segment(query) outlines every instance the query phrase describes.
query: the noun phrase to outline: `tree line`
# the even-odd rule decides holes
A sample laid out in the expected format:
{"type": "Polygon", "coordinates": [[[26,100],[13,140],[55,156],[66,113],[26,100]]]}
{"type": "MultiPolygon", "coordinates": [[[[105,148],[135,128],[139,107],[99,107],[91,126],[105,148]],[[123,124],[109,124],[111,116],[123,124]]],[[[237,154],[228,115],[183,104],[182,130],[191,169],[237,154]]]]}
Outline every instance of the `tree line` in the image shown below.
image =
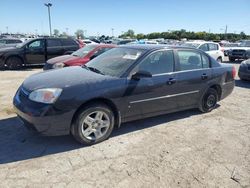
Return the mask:
{"type": "MultiPolygon", "coordinates": [[[[139,33],[137,34],[131,29],[128,30],[118,37],[121,38],[132,38],[140,40],[141,39],[155,39],[160,38],[169,39],[182,40],[180,39],[197,40],[211,40],[213,41],[226,40],[234,42],[240,40],[250,39],[250,35],[246,35],[244,32],[238,33],[240,34],[232,33],[210,33],[203,31],[204,32],[199,32],[187,31],[183,29],[174,31],[162,32],[155,32],[147,34],[139,33]]],[[[59,29],[54,29],[54,36],[63,37],[68,36],[68,33],[64,32],[60,33],[59,29]]],[[[78,38],[84,39],[85,38],[84,34],[84,30],[79,29],[75,32],[75,36],[78,38]]]]}
{"type": "Polygon", "coordinates": [[[210,40],[215,41],[224,40],[228,40],[234,42],[239,40],[250,39],[250,36],[245,34],[244,32],[239,33],[241,34],[229,33],[209,33],[204,31],[202,32],[195,32],[187,31],[183,29],[174,31],[164,32],[155,32],[147,34],[139,33],[140,34],[135,34],[135,32],[133,30],[129,29],[129,30],[118,37],[123,38],[127,38],[146,39],[155,39],[160,38],[169,39],[182,40],[180,39],[199,40],[210,40]]]}

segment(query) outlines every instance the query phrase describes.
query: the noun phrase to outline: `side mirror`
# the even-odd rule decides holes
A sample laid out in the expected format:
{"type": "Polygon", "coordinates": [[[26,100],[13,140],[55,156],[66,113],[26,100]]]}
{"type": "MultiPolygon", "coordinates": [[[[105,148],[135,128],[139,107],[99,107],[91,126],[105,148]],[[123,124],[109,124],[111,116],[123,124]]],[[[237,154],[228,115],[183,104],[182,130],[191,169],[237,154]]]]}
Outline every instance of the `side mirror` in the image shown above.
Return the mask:
{"type": "Polygon", "coordinates": [[[141,70],[133,74],[131,78],[135,80],[140,80],[142,78],[151,78],[152,76],[153,75],[149,72],[147,71],[143,71],[141,70]]]}

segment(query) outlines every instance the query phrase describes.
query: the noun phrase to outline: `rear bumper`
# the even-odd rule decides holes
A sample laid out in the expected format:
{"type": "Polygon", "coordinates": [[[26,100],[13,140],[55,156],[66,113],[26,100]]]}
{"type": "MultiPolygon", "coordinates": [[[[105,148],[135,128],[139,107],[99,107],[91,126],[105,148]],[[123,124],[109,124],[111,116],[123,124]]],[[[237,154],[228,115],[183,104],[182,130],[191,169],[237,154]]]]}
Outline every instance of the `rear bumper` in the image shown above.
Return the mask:
{"type": "Polygon", "coordinates": [[[47,136],[53,136],[66,135],[70,133],[70,129],[72,118],[74,114],[74,111],[67,111],[67,112],[56,109],[51,105],[44,104],[40,104],[27,100],[20,99],[19,95],[19,91],[18,91],[14,98],[13,102],[14,108],[18,116],[26,127],[29,129],[33,130],[47,136]]]}
{"type": "Polygon", "coordinates": [[[235,85],[235,81],[233,80],[234,81],[227,82],[222,85],[222,91],[220,100],[224,99],[225,98],[231,94],[233,90],[235,85]]]}

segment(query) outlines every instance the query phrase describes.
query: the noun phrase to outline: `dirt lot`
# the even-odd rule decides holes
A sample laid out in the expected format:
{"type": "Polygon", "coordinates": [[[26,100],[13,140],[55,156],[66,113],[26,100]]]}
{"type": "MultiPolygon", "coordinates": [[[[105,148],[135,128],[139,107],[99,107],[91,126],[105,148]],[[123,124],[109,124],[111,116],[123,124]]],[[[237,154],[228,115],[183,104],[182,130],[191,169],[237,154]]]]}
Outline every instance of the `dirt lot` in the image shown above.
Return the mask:
{"type": "Polygon", "coordinates": [[[250,187],[250,82],[242,82],[237,79],[235,89],[231,96],[220,102],[218,107],[212,113],[202,114],[196,110],[191,110],[124,124],[120,129],[116,130],[110,139],[102,143],[89,147],[82,147],[69,136],[55,137],[41,137],[27,131],[13,113],[11,106],[13,95],[18,87],[26,77],[41,70],[37,69],[24,71],[0,71],[0,187],[94,187],[233,187],[250,187]]]}

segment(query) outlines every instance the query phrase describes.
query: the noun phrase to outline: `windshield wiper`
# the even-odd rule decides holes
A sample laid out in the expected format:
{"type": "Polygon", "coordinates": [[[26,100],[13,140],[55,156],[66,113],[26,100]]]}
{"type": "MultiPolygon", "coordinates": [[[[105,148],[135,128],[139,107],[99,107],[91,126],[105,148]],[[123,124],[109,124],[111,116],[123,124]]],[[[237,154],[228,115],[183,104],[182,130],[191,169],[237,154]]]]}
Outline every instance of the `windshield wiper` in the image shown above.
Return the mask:
{"type": "Polygon", "coordinates": [[[99,74],[106,75],[103,73],[99,70],[93,67],[88,67],[85,65],[88,69],[99,74]]]}

